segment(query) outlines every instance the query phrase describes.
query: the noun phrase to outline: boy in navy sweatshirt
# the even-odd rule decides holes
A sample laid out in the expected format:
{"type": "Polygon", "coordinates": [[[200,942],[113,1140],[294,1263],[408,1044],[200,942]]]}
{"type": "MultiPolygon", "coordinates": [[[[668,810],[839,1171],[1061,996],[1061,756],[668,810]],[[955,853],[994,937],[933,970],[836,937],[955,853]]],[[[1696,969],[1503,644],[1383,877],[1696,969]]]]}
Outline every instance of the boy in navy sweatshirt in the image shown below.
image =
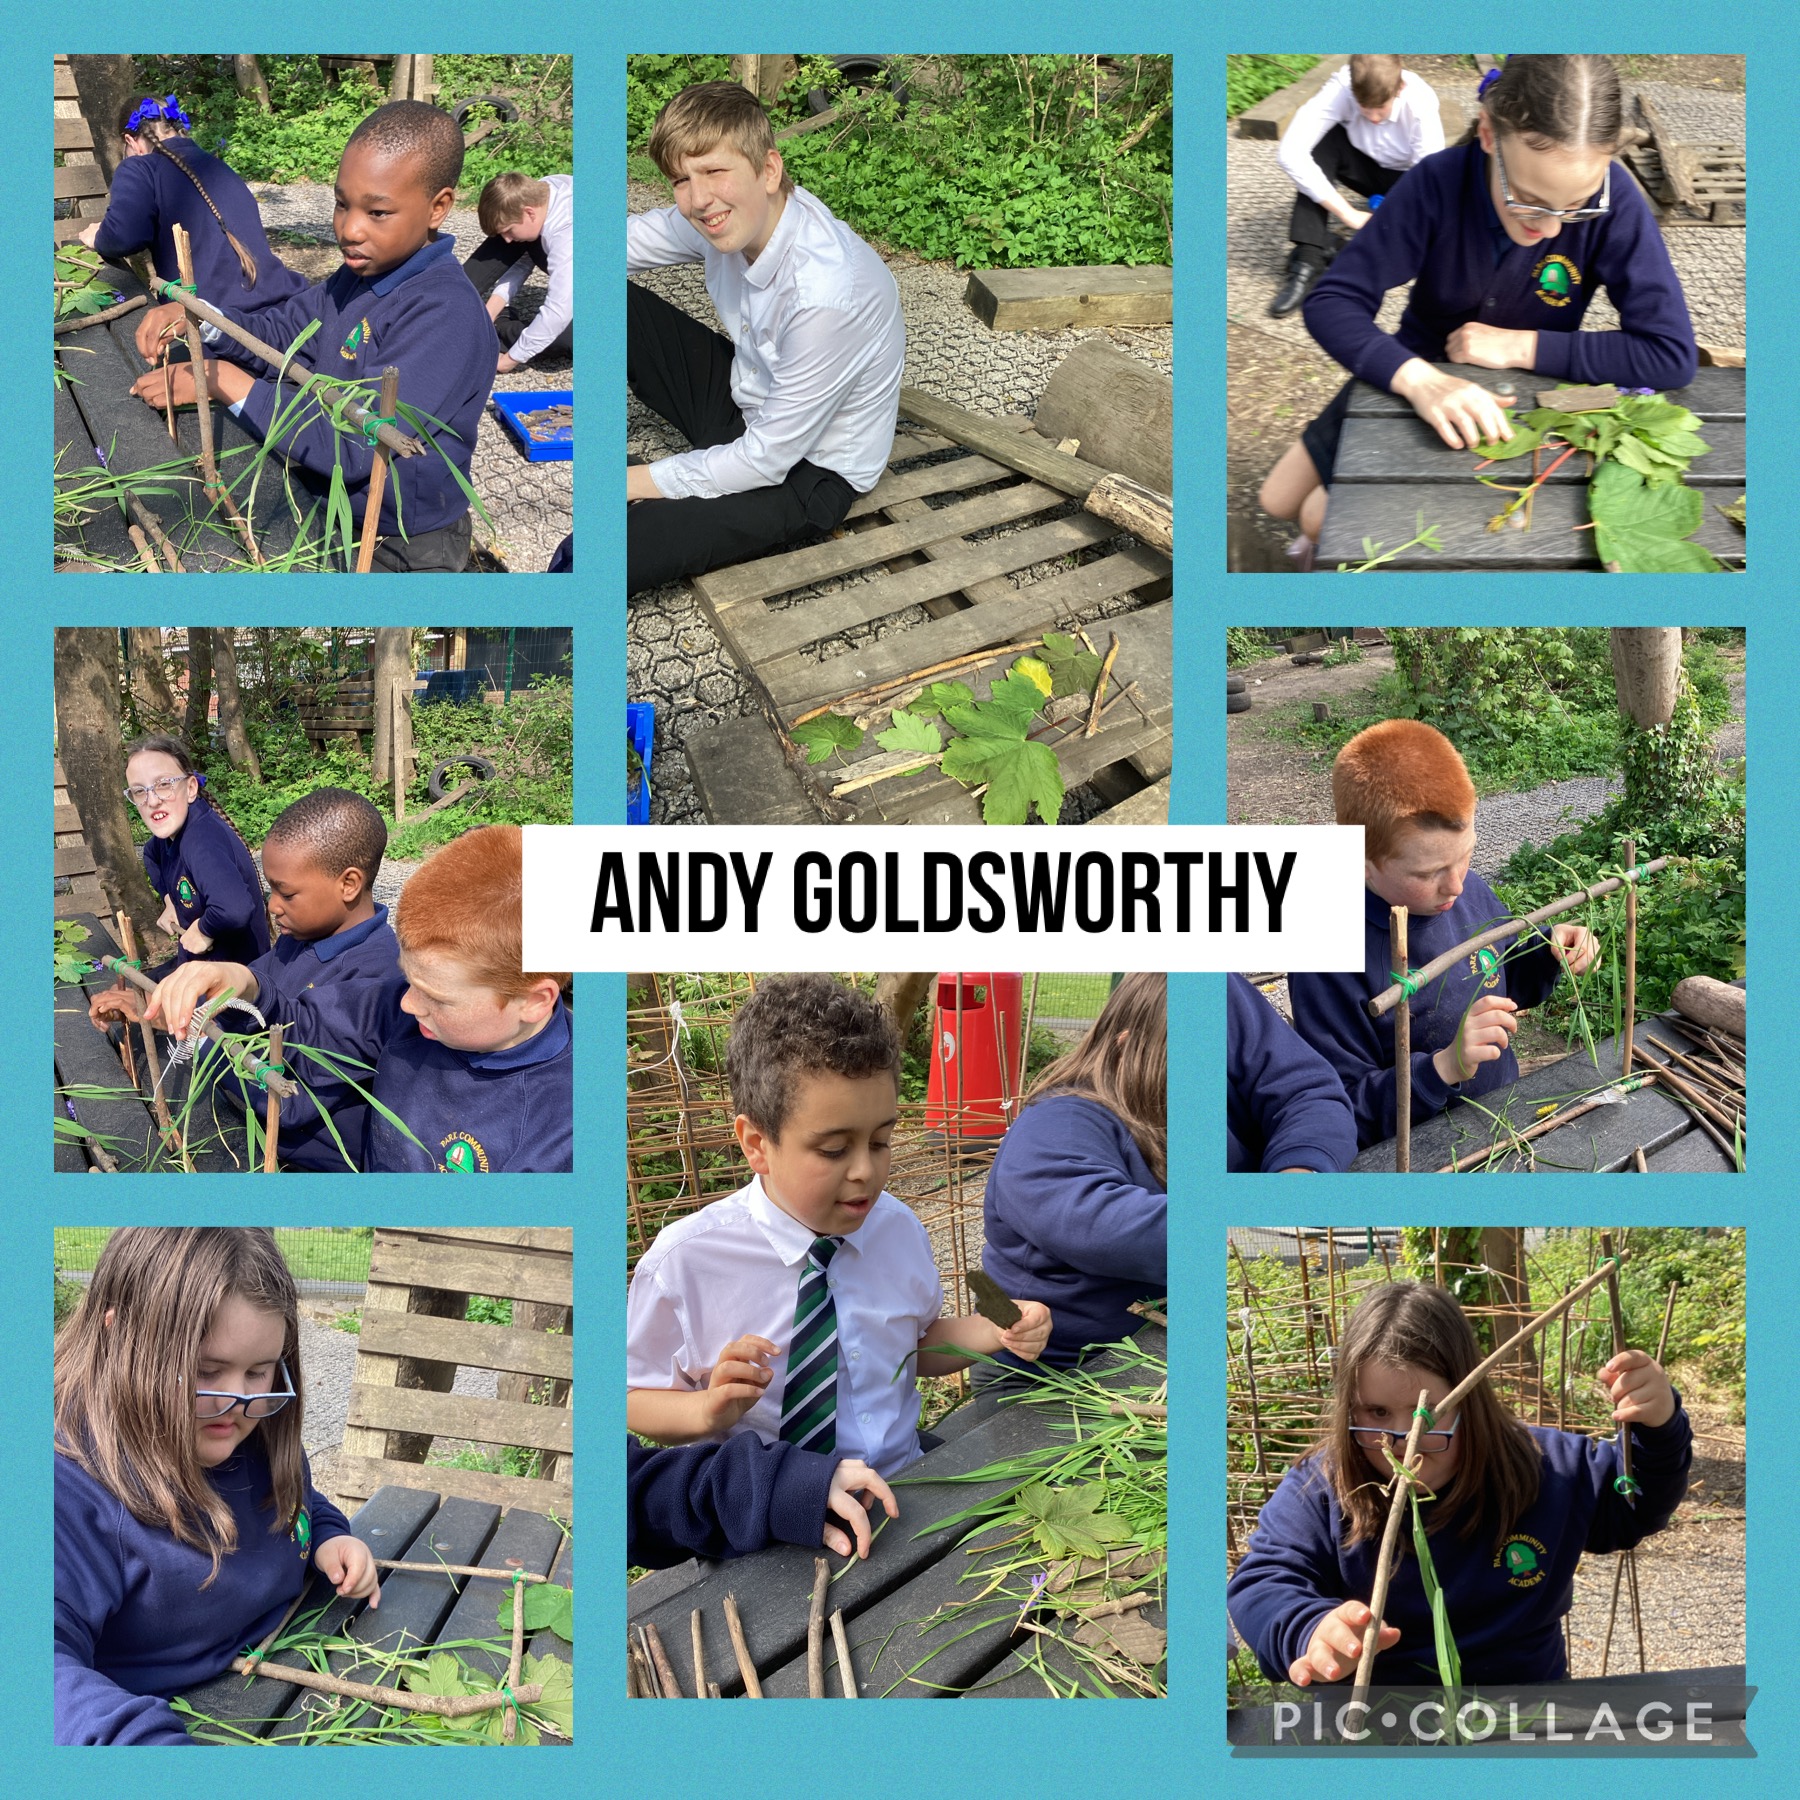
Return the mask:
{"type": "Polygon", "coordinates": [[[376,1099],[406,1124],[406,1132],[371,1108],[365,1168],[371,1171],[500,1172],[571,1172],[573,1165],[572,1028],[563,996],[570,974],[522,972],[522,835],[517,825],[479,827],[439,850],[406,883],[393,922],[407,987],[400,1003],[407,1018],[382,1053],[373,1088],[376,1099]]]}
{"type": "Polygon", "coordinates": [[[1354,1116],[1336,1071],[1294,1031],[1246,978],[1235,973],[1228,975],[1228,1172],[1340,1172],[1347,1169],[1357,1150],[1354,1116]]]}
{"type": "MultiPolygon", "coordinates": [[[[276,818],[263,847],[263,872],[270,889],[270,909],[282,934],[271,951],[248,965],[214,962],[187,963],[162,982],[146,1007],[146,1017],[181,1038],[198,1002],[228,992],[257,1006],[271,1024],[284,1023],[289,1044],[308,1046],[348,1062],[341,1074],[295,1051],[284,1055],[286,1072],[303,1085],[300,1093],[281,1102],[279,1145],[282,1167],[296,1171],[353,1171],[368,1129],[366,1090],[383,1047],[399,1031],[404,983],[387,908],[373,902],[372,886],[387,842],[382,816],[366,799],[345,789],[325,788],[304,796],[276,818]]],[[[227,1075],[215,1089],[235,1109],[246,1103],[242,1083],[227,1075]]]]}
{"type": "MultiPolygon", "coordinates": [[[[1408,910],[1408,954],[1414,969],[1511,916],[1484,879],[1472,870],[1476,794],[1460,755],[1443,735],[1419,721],[1398,719],[1372,726],[1347,743],[1333,766],[1336,823],[1365,827],[1365,968],[1360,974],[1289,973],[1289,990],[1295,1029],[1336,1070],[1355,1113],[1359,1148],[1393,1137],[1396,1127],[1395,1014],[1371,1020],[1363,1003],[1395,981],[1389,939],[1391,907],[1403,904],[1408,910]]],[[[1411,1119],[1415,1125],[1443,1111],[1457,1096],[1478,1096],[1517,1080],[1519,1067],[1510,1046],[1520,1012],[1547,999],[1565,967],[1578,978],[1597,960],[1598,940],[1583,926],[1563,922],[1542,933],[1527,950],[1511,938],[1468,956],[1404,1002],[1411,1008],[1411,1119]]]]}
{"type": "MultiPolygon", "coordinates": [[[[455,258],[453,238],[437,234],[454,203],[462,165],[462,134],[449,114],[422,102],[402,101],[378,108],[352,132],[337,170],[335,228],[345,263],[329,280],[251,318],[226,306],[222,310],[283,350],[314,322],[320,325],[303,352],[314,369],[332,377],[378,385],[386,365],[399,368],[399,399],[446,427],[427,426],[435,450],[393,460],[382,499],[375,569],[390,572],[460,572],[468,563],[471,529],[467,498],[445,461],[467,478],[481,414],[491,388],[499,349],[493,325],[455,258]]],[[[283,430],[277,445],[302,485],[324,500],[335,468],[341,468],[354,524],[360,530],[375,445],[359,435],[337,432],[316,405],[307,405],[303,423],[283,430]]],[[[208,360],[207,389],[266,440],[277,413],[296,398],[293,382],[276,383],[275,370],[251,358],[256,372],[208,360]]],[[[137,349],[149,360],[180,309],[174,302],[148,310],[137,334],[137,349]]],[[[164,373],[153,369],[132,390],[153,406],[163,404],[164,373]]],[[[193,404],[192,370],[180,364],[173,387],[176,404],[193,404]]]]}

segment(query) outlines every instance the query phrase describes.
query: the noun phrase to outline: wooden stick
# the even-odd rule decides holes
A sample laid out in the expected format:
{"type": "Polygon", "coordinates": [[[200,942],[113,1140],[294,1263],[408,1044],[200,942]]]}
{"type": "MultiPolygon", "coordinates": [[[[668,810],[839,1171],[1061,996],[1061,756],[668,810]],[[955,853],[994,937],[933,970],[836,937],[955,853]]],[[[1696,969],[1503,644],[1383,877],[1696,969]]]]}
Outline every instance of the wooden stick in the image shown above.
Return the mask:
{"type": "MultiPolygon", "coordinates": [[[[525,1612],[522,1572],[515,1572],[512,1588],[513,1605],[511,1646],[506,1688],[516,1695],[520,1680],[525,1612]]],[[[502,1718],[502,1742],[515,1741],[517,1726],[517,1706],[510,1705],[502,1718]]],[[[660,1651],[660,1641],[655,1647],[660,1651]]],[[[650,1629],[654,1634],[654,1625],[650,1629]]]]}
{"type": "MultiPolygon", "coordinates": [[[[180,1145],[162,1088],[161,1070],[154,1038],[154,1027],[140,1017],[138,1023],[145,1051],[146,1067],[152,1082],[151,1099],[164,1146],[180,1145]]],[[[117,916],[120,938],[128,960],[138,961],[134,929],[128,916],[122,910],[117,916]]],[[[112,970],[117,976],[144,991],[153,992],[155,986],[136,969],[129,970],[117,965],[112,970]]],[[[107,966],[108,959],[102,958],[102,967],[107,966]]]]}
{"type": "Polygon", "coordinates": [[[1123,1416],[1132,1416],[1165,1421],[1168,1417],[1168,1409],[1166,1405],[1125,1401],[1116,1401],[1109,1406],[1109,1414],[1123,1416]]]}
{"type": "Polygon", "coordinates": [[[87,327],[106,323],[130,313],[148,304],[147,296],[139,295],[118,304],[94,313],[65,320],[55,324],[53,328],[53,336],[65,335],[87,327]]]}
{"type": "Polygon", "coordinates": [[[1634,1171],[1647,1174],[1649,1171],[1644,1148],[1640,1145],[1635,1148],[1633,1155],[1634,1171]]]}
{"type": "Polygon", "coordinates": [[[837,1608],[831,1615],[830,1624],[840,1672],[840,1676],[844,1698],[857,1699],[859,1695],[842,1610],[837,1608]]]}
{"type": "Polygon", "coordinates": [[[716,1690],[709,1694],[709,1685],[705,1677],[706,1666],[701,1611],[697,1608],[692,1610],[690,1619],[694,1678],[696,1685],[696,1698],[717,1697],[716,1690]]]}
{"type": "Polygon", "coordinates": [[[1672,1320],[1672,1316],[1679,1284],[1678,1280],[1671,1280],[1655,1358],[1659,1366],[1662,1364],[1672,1320]]]}
{"type": "MultiPolygon", "coordinates": [[[[267,1095],[263,1172],[268,1173],[277,1172],[277,1149],[280,1109],[280,1096],[271,1090],[267,1095]]],[[[280,1071],[284,1024],[276,1023],[270,1030],[268,1062],[273,1069],[280,1071]]]]}
{"type": "MultiPolygon", "coordinates": [[[[1397,1472],[1392,1479],[1393,1495],[1379,1550],[1370,1605],[1370,1618],[1365,1630],[1353,1686],[1353,1703],[1366,1703],[1392,1570],[1394,1555],[1411,1485],[1405,1475],[1397,1472]]],[[[1404,1470],[1411,1471],[1420,1459],[1417,1448],[1428,1408],[1428,1390],[1421,1390],[1400,1461],[1404,1470]]]]}
{"type": "Polygon", "coordinates": [[[654,1663],[661,1689],[661,1698],[685,1698],[679,1682],[661,1639],[658,1629],[653,1622],[646,1622],[643,1628],[651,1657],[654,1663]]]}
{"type": "MultiPolygon", "coordinates": [[[[208,499],[216,503],[219,483],[214,446],[209,389],[207,383],[204,347],[197,321],[190,315],[185,318],[185,335],[192,371],[199,439],[199,458],[208,499]]],[[[195,280],[190,237],[185,227],[176,222],[171,228],[180,281],[191,288],[195,280]]]]}
{"type": "MultiPolygon", "coordinates": [[[[217,1044],[238,1073],[246,1080],[253,1081],[257,1078],[244,1068],[241,1052],[213,1020],[207,1019],[203,1028],[205,1036],[217,1044]]],[[[100,958],[101,966],[117,974],[146,994],[154,994],[158,985],[117,958],[100,958]]],[[[291,1098],[299,1091],[296,1085],[284,1075],[265,1071],[263,1080],[267,1091],[283,1098],[291,1098]]]]}
{"type": "MultiPolygon", "coordinates": [[[[1604,1098],[1596,1098],[1538,1121],[1525,1129],[1514,1133],[1510,1142],[1517,1143],[1545,1135],[1600,1107],[1612,1103],[1604,1098]]],[[[1497,1152],[1507,1148],[1504,1142],[1494,1142],[1439,1169],[1437,1173],[1460,1173],[1488,1160],[1497,1152]]],[[[1635,1092],[1656,1085],[1657,1075],[1652,1071],[1629,1079],[1629,1086],[1615,1084],[1617,1092],[1635,1092]]]]}
{"type": "MultiPolygon", "coordinates": [[[[1611,1319],[1614,1357],[1620,1354],[1627,1348],[1625,1326],[1619,1287],[1617,1262],[1613,1260],[1613,1240],[1610,1232],[1602,1232],[1599,1237],[1602,1254],[1609,1262],[1607,1285],[1611,1319]]],[[[1632,1478],[1631,1440],[1629,1422],[1624,1422],[1619,1429],[1621,1472],[1628,1485],[1632,1478]]],[[[1628,1504],[1633,1504],[1627,1495],[1628,1504]]]]}
{"type": "MultiPolygon", "coordinates": [[[[1621,1073],[1629,1075],[1633,1058],[1636,991],[1637,931],[1637,886],[1633,882],[1626,889],[1626,953],[1621,1054],[1621,1073]]],[[[1623,846],[1625,866],[1636,867],[1635,839],[1626,839],[1623,846]]]]}
{"type": "MultiPolygon", "coordinates": [[[[370,572],[379,529],[381,506],[388,473],[389,453],[384,443],[376,446],[365,501],[365,514],[356,570],[360,574],[370,572]]],[[[398,369],[390,364],[382,371],[379,405],[383,417],[394,417],[397,398],[398,369]]]]}
{"type": "Polygon", "coordinates": [[[807,1652],[808,1692],[810,1698],[826,1698],[823,1644],[826,1614],[826,1602],[830,1578],[829,1561],[824,1558],[815,1558],[814,1577],[807,1627],[807,1652]]]}
{"type": "Polygon", "coordinates": [[[1096,682],[1083,736],[1090,738],[1098,732],[1106,686],[1120,647],[1120,640],[1117,633],[1113,631],[1110,644],[1102,663],[1096,682]]]}
{"type": "Polygon", "coordinates": [[[1720,1129],[1736,1130],[1742,1121],[1729,1121],[1677,1073],[1672,1065],[1655,1063],[1656,1048],[1648,1039],[1642,1048],[1656,1067],[1664,1086],[1686,1106],[1690,1112],[1728,1156],[1734,1154],[1719,1134],[1720,1129]]]}
{"type": "Polygon", "coordinates": [[[744,1682],[747,1697],[764,1698],[754,1663],[749,1653],[738,1608],[733,1594],[727,1593],[724,1602],[724,1609],[728,1630],[741,1677],[744,1682]]]}
{"type": "Polygon", "coordinates": [[[135,522],[127,526],[129,536],[136,547],[145,572],[155,575],[165,572],[157,560],[143,531],[135,522]]]}
{"type": "Polygon", "coordinates": [[[1156,1597],[1150,1593],[1140,1591],[1121,1598],[1101,1603],[1084,1611],[1082,1617],[1087,1618],[1096,1618],[1123,1614],[1154,1603],[1156,1597]]]}
{"type": "Polygon", "coordinates": [[[628,1644],[631,1658],[636,1669],[639,1687],[643,1698],[663,1698],[655,1672],[650,1660],[646,1639],[640,1625],[634,1638],[628,1628],[628,1644]]]}
{"type": "MultiPolygon", "coordinates": [[[[1518,918],[1511,919],[1442,953],[1411,974],[1420,987],[1476,951],[1509,937],[1520,935],[1531,927],[1665,868],[1668,858],[1661,856],[1622,876],[1610,878],[1518,918]]],[[[1399,1001],[1402,991],[1397,983],[1365,1002],[1365,1010],[1371,1018],[1380,1018],[1399,1001]]]]}
{"type": "Polygon", "coordinates": [[[789,728],[809,722],[853,701],[871,699],[886,692],[899,690],[915,683],[923,683],[941,674],[978,664],[1020,651],[1041,646],[1042,639],[1035,637],[1009,644],[993,646],[954,658],[857,690],[798,715],[790,723],[789,728]]]}
{"type": "Polygon", "coordinates": [[[133,517],[149,535],[160,551],[171,572],[186,573],[185,567],[171,542],[168,538],[155,514],[143,506],[136,495],[127,492],[126,499],[128,507],[133,517]]]}
{"type": "MultiPolygon", "coordinates": [[[[1395,1172],[1410,1172],[1411,1044],[1410,1038],[1411,1010],[1409,1000],[1399,1006],[1395,1021],[1396,1131],[1395,1140],[1395,1172]]],[[[1390,909],[1390,944],[1393,970],[1409,980],[1408,950],[1408,909],[1397,904],[1390,909]]]]}
{"type": "Polygon", "coordinates": [[[550,1577],[507,1568],[481,1567],[430,1562],[375,1559],[375,1567],[405,1572],[415,1572],[519,1581],[528,1584],[549,1582],[550,1577]]]}
{"type": "MultiPolygon", "coordinates": [[[[289,1665],[266,1666],[258,1656],[240,1656],[229,1665],[235,1672],[285,1682],[316,1691],[336,1694],[410,1712],[427,1712],[444,1717],[465,1717],[512,1704],[502,1692],[447,1697],[406,1691],[385,1685],[362,1683],[289,1665]]],[[[518,1704],[529,1704],[541,1698],[543,1684],[530,1683],[513,1689],[518,1704]]]]}

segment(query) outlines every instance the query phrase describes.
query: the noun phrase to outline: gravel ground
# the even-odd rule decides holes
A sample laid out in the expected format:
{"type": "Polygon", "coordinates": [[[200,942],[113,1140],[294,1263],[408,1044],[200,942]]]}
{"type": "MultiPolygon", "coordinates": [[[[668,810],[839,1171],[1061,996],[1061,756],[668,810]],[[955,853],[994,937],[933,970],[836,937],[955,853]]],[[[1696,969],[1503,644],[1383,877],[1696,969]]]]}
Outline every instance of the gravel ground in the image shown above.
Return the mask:
{"type": "MultiPolygon", "coordinates": [[[[627,680],[630,699],[657,703],[651,823],[701,823],[705,820],[680,751],[690,734],[756,710],[748,685],[705,618],[689,585],[680,582],[635,598],[627,613],[627,680]]],[[[1091,331],[992,333],[961,303],[968,276],[949,265],[923,262],[905,252],[885,256],[899,287],[907,335],[905,382],[980,414],[1031,413],[1054,367],[1091,331]]],[[[652,271],[635,279],[712,327],[718,324],[697,266],[652,271]]],[[[688,447],[678,432],[627,394],[627,451],[653,461],[688,447]]],[[[1172,372],[1173,332],[1167,327],[1101,332],[1121,348],[1164,371],[1172,372]]],[[[922,621],[924,610],[914,608],[823,646],[828,657],[922,621]]],[[[628,183],[628,211],[636,212],[667,203],[666,194],[645,184],[628,183]]],[[[877,572],[852,575],[800,591],[787,605],[883,576],[877,572]]],[[[1056,561],[1008,577],[1015,586],[1025,586],[1064,566],[1056,561]]],[[[1129,599],[1094,608],[1082,618],[1099,618],[1133,608],[1129,599]]],[[[1081,816],[1084,800],[1073,794],[1063,820],[1081,816]]],[[[976,537],[1000,536],[1041,521],[1035,519],[976,537]]]]}
{"type": "MultiPolygon", "coordinates": [[[[560,541],[573,530],[573,462],[528,463],[490,404],[483,414],[472,461],[471,480],[497,528],[492,535],[476,516],[475,541],[499,556],[513,572],[543,572],[560,541]]],[[[280,186],[252,184],[266,226],[272,231],[295,233],[332,244],[333,191],[323,185],[298,183],[280,186]]],[[[572,360],[543,355],[523,369],[494,378],[498,390],[573,389],[572,360]]],[[[484,238],[473,208],[456,208],[444,226],[455,238],[458,260],[465,260],[484,238]]],[[[533,316],[548,291],[544,275],[534,270],[514,302],[523,316],[533,316]]]]}

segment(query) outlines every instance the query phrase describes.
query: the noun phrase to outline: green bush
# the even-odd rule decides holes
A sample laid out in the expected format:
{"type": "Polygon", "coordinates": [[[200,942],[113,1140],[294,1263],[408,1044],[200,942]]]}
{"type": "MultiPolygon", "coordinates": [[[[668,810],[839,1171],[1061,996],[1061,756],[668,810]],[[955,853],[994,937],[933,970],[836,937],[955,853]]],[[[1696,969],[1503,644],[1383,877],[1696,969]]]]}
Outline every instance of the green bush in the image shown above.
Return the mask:
{"type": "Polygon", "coordinates": [[[626,113],[628,150],[639,151],[647,143],[657,113],[680,89],[705,81],[729,79],[731,58],[725,55],[633,55],[626,58],[626,113]]]}
{"type": "Polygon", "coordinates": [[[1310,55],[1227,55],[1227,118],[1234,118],[1269,95],[1287,86],[1316,65],[1320,59],[1310,55]]]}

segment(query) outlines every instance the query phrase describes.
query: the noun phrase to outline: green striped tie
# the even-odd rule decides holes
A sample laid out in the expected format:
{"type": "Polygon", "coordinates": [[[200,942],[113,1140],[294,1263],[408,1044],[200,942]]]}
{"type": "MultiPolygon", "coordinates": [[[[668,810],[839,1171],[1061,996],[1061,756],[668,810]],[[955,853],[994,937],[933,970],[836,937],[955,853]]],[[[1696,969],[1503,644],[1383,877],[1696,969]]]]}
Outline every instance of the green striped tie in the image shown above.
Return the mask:
{"type": "Polygon", "coordinates": [[[784,1389],[780,1439],[827,1455],[836,1449],[836,1412],[838,1360],[836,1309],[826,1272],[843,1239],[823,1236],[814,1239],[801,1272],[784,1389]]]}

